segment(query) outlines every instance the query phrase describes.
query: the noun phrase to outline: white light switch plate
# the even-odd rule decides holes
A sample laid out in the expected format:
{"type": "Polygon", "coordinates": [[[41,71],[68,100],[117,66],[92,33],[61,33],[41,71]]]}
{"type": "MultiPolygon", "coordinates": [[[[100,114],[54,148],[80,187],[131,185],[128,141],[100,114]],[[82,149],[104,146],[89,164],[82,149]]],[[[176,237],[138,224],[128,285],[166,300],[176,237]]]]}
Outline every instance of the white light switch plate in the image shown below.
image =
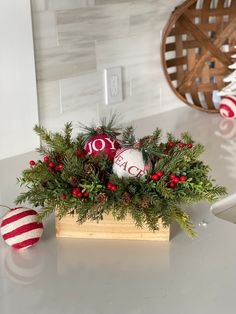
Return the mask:
{"type": "Polygon", "coordinates": [[[122,102],[123,100],[122,80],[122,68],[120,67],[112,67],[114,68],[110,68],[104,69],[104,83],[105,103],[106,105],[110,105],[116,103],[122,102]]]}

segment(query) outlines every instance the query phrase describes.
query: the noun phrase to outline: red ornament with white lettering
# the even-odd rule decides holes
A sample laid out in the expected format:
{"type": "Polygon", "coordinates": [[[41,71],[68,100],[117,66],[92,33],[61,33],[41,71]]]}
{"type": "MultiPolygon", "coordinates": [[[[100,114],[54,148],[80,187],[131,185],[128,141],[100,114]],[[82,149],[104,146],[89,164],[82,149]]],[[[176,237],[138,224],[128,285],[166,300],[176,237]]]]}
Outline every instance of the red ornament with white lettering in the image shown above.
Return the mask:
{"type": "Polygon", "coordinates": [[[148,168],[149,170],[151,166],[151,162],[145,163],[145,162],[143,158],[142,152],[136,149],[130,148],[125,148],[117,151],[115,158],[114,157],[113,171],[119,178],[126,177],[136,177],[138,178],[143,177],[147,174],[148,168]]]}
{"type": "Polygon", "coordinates": [[[100,134],[98,134],[90,138],[90,140],[86,143],[84,148],[85,152],[86,152],[91,155],[94,156],[100,155],[101,153],[105,153],[111,161],[112,160],[113,160],[117,150],[118,148],[119,150],[120,146],[119,142],[104,133],[100,134]]]}

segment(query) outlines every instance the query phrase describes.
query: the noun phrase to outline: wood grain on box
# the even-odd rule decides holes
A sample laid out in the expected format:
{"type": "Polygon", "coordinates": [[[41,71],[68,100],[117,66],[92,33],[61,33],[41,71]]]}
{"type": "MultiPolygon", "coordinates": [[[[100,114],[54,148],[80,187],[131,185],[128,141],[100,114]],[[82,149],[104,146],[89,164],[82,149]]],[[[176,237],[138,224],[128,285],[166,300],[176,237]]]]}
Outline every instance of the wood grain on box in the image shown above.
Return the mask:
{"type": "Polygon", "coordinates": [[[127,217],[125,221],[115,221],[111,215],[106,215],[103,220],[98,223],[90,221],[86,222],[82,225],[77,222],[75,217],[69,215],[60,220],[56,217],[56,236],[59,237],[80,238],[103,239],[112,239],[135,240],[164,241],[169,241],[170,229],[168,228],[161,227],[158,232],[153,232],[146,228],[141,229],[135,226],[131,217],[127,217]]]}

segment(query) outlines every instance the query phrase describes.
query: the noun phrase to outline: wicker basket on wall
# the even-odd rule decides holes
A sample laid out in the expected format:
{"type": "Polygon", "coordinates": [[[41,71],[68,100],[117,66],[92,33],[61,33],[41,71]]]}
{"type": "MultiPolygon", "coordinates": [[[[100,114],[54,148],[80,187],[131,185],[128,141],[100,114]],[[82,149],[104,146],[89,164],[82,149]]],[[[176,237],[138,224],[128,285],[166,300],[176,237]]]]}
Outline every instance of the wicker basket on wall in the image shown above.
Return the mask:
{"type": "Polygon", "coordinates": [[[220,90],[226,85],[223,81],[224,77],[230,72],[228,67],[232,62],[231,55],[236,53],[235,47],[236,43],[236,0],[188,0],[174,10],[163,33],[161,54],[165,74],[171,88],[178,97],[187,104],[192,107],[203,111],[212,112],[218,112],[217,106],[220,100],[216,92],[220,90]]]}

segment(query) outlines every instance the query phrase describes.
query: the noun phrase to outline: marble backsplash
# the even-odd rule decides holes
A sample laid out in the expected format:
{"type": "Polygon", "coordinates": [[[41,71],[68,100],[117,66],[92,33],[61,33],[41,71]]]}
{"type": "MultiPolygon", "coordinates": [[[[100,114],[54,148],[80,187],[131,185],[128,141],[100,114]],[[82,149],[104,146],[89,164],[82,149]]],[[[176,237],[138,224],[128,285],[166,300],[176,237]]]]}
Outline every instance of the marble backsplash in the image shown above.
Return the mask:
{"type": "Polygon", "coordinates": [[[183,105],[175,96],[167,85],[162,71],[160,59],[160,40],[162,30],[171,12],[182,0],[167,1],[162,0],[31,0],[38,92],[40,119],[42,125],[53,130],[59,129],[67,121],[73,121],[76,127],[76,122],[89,123],[99,120],[103,116],[108,115],[111,111],[119,113],[121,121],[125,123],[178,107],[183,105]],[[118,66],[123,66],[124,94],[124,102],[110,106],[104,105],[103,86],[103,68],[118,66]]]}

